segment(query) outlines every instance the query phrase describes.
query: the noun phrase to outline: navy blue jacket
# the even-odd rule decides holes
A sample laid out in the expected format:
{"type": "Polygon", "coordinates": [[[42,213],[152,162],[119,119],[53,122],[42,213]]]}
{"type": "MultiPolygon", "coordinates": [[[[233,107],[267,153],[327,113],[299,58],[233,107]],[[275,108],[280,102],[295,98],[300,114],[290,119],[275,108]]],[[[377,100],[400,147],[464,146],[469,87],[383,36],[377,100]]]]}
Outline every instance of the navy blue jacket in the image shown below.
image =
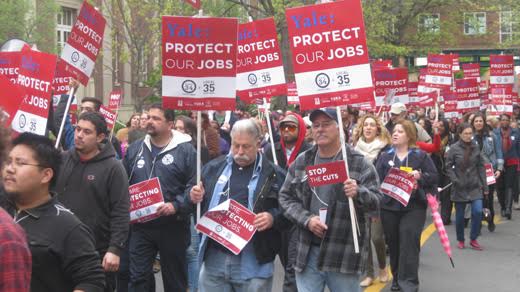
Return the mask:
{"type": "Polygon", "coordinates": [[[380,205],[381,209],[392,210],[396,211],[421,208],[425,210],[427,206],[426,193],[437,194],[438,174],[437,170],[431,158],[423,151],[417,148],[410,148],[407,158],[402,161],[395,155],[395,148],[390,148],[389,150],[381,153],[376,163],[376,168],[381,182],[383,182],[389,170],[393,167],[398,168],[402,166],[406,166],[410,167],[414,170],[421,170],[421,177],[418,181],[418,189],[412,193],[408,205],[405,207],[396,200],[386,195],[383,196],[380,205]]]}
{"type": "Polygon", "coordinates": [[[166,224],[172,220],[177,221],[188,221],[189,205],[186,205],[185,198],[195,183],[196,177],[196,152],[191,142],[191,136],[172,130],[173,138],[167,146],[153,159],[151,149],[150,135],[146,135],[144,139],[141,139],[131,144],[124,159],[124,165],[129,177],[129,184],[131,185],[150,179],[148,178],[158,177],[165,202],[171,202],[175,208],[176,212],[175,216],[168,216],[159,218],[145,224],[166,224]]]}

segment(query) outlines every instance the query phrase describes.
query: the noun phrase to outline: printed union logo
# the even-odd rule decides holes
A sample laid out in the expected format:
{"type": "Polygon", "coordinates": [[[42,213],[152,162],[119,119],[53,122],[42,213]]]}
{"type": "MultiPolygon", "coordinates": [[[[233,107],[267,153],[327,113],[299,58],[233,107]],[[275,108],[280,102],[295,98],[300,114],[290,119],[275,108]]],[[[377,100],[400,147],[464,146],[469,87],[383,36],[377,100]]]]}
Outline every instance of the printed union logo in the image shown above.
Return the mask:
{"type": "Polygon", "coordinates": [[[182,84],[182,90],[186,93],[193,93],[196,89],[196,85],[194,81],[190,80],[185,80],[182,84]]]}
{"type": "Polygon", "coordinates": [[[73,63],[74,63],[78,62],[80,57],[78,52],[76,51],[74,51],[71,56],[71,59],[73,63]]]}
{"type": "Polygon", "coordinates": [[[256,84],[258,80],[257,79],[256,75],[253,73],[252,73],[248,75],[248,82],[252,85],[256,84]]]}
{"type": "Polygon", "coordinates": [[[321,88],[325,88],[329,86],[330,82],[330,77],[326,74],[324,73],[320,73],[316,76],[315,81],[316,85],[321,88]]]}
{"type": "Polygon", "coordinates": [[[215,228],[215,231],[219,233],[223,230],[223,227],[221,225],[217,225],[215,228]]]}
{"type": "Polygon", "coordinates": [[[26,118],[24,114],[21,114],[19,118],[19,124],[20,128],[22,128],[23,129],[26,125],[26,118]]]}

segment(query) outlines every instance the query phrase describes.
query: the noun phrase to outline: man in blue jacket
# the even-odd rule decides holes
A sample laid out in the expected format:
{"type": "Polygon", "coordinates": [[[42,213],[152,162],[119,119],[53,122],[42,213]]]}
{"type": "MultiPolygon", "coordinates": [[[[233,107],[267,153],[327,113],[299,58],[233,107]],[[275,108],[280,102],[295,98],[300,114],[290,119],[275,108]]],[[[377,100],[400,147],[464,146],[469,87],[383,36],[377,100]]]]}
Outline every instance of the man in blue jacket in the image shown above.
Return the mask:
{"type": "Polygon", "coordinates": [[[172,110],[163,109],[162,104],[155,104],[150,107],[147,125],[147,134],[144,139],[139,140],[131,144],[124,159],[124,164],[129,176],[129,184],[131,185],[158,177],[165,202],[157,208],[157,213],[160,217],[149,222],[132,224],[129,242],[130,268],[130,278],[129,291],[146,291],[149,276],[152,271],[152,264],[157,253],[161,254],[161,269],[164,287],[165,291],[186,291],[187,286],[186,255],[186,250],[190,242],[189,218],[188,214],[190,210],[185,203],[185,197],[195,182],[196,162],[196,151],[190,142],[191,136],[173,130],[174,114],[172,110]]]}
{"type": "Polygon", "coordinates": [[[203,263],[199,278],[199,290],[203,292],[224,291],[271,291],[274,266],[273,262],[281,243],[280,231],[284,226],[284,219],[278,207],[278,192],[283,182],[284,172],[272,163],[263,155],[258,152],[260,144],[260,129],[251,119],[237,121],[231,131],[232,144],[230,153],[208,163],[203,169],[202,184],[193,187],[189,197],[193,204],[200,203],[203,212],[213,208],[229,199],[233,199],[256,214],[254,222],[257,231],[238,256],[232,253],[216,241],[204,235],[202,239],[199,254],[199,262],[203,263]]]}

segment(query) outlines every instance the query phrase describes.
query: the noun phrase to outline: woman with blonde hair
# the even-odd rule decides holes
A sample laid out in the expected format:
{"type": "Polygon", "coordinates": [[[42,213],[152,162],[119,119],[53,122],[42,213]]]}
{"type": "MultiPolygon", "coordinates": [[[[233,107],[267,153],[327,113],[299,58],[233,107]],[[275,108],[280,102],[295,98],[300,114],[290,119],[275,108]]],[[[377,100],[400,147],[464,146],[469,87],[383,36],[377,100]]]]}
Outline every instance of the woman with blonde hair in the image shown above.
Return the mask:
{"type": "MultiPolygon", "coordinates": [[[[388,149],[391,142],[388,132],[379,119],[374,115],[370,114],[366,114],[359,119],[354,133],[353,142],[355,145],[355,149],[365,156],[371,163],[375,163],[380,153],[388,149]]],[[[387,282],[389,278],[386,268],[386,249],[381,220],[379,211],[368,214],[370,218],[370,233],[371,241],[374,245],[379,266],[379,274],[378,278],[380,282],[387,282]]],[[[366,278],[360,284],[361,287],[366,287],[371,285],[374,280],[374,266],[372,256],[372,248],[369,248],[366,273],[366,278]]]]}
{"type": "Polygon", "coordinates": [[[392,136],[392,146],[388,151],[382,152],[376,163],[376,167],[380,180],[384,181],[390,170],[396,168],[408,173],[414,182],[414,187],[411,193],[407,204],[404,204],[390,196],[384,196],[381,201],[381,217],[386,242],[389,248],[391,269],[394,279],[390,291],[419,291],[419,275],[418,271],[419,265],[420,241],[421,234],[426,218],[427,203],[426,198],[427,193],[437,194],[438,171],[428,154],[416,147],[417,131],[414,123],[408,120],[398,120],[394,126],[392,136]]]}

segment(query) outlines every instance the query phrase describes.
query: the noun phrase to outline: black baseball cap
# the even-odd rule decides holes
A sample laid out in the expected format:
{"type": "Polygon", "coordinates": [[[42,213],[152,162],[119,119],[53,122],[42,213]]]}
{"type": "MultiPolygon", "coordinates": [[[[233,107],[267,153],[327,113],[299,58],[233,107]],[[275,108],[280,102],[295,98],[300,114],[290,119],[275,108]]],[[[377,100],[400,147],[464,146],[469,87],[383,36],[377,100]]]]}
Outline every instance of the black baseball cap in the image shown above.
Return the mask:
{"type": "Polygon", "coordinates": [[[323,109],[317,109],[311,112],[309,118],[311,122],[315,122],[314,121],[318,115],[319,116],[320,114],[325,115],[331,119],[335,121],[339,124],[337,113],[335,109],[331,108],[325,108],[323,109]]]}

